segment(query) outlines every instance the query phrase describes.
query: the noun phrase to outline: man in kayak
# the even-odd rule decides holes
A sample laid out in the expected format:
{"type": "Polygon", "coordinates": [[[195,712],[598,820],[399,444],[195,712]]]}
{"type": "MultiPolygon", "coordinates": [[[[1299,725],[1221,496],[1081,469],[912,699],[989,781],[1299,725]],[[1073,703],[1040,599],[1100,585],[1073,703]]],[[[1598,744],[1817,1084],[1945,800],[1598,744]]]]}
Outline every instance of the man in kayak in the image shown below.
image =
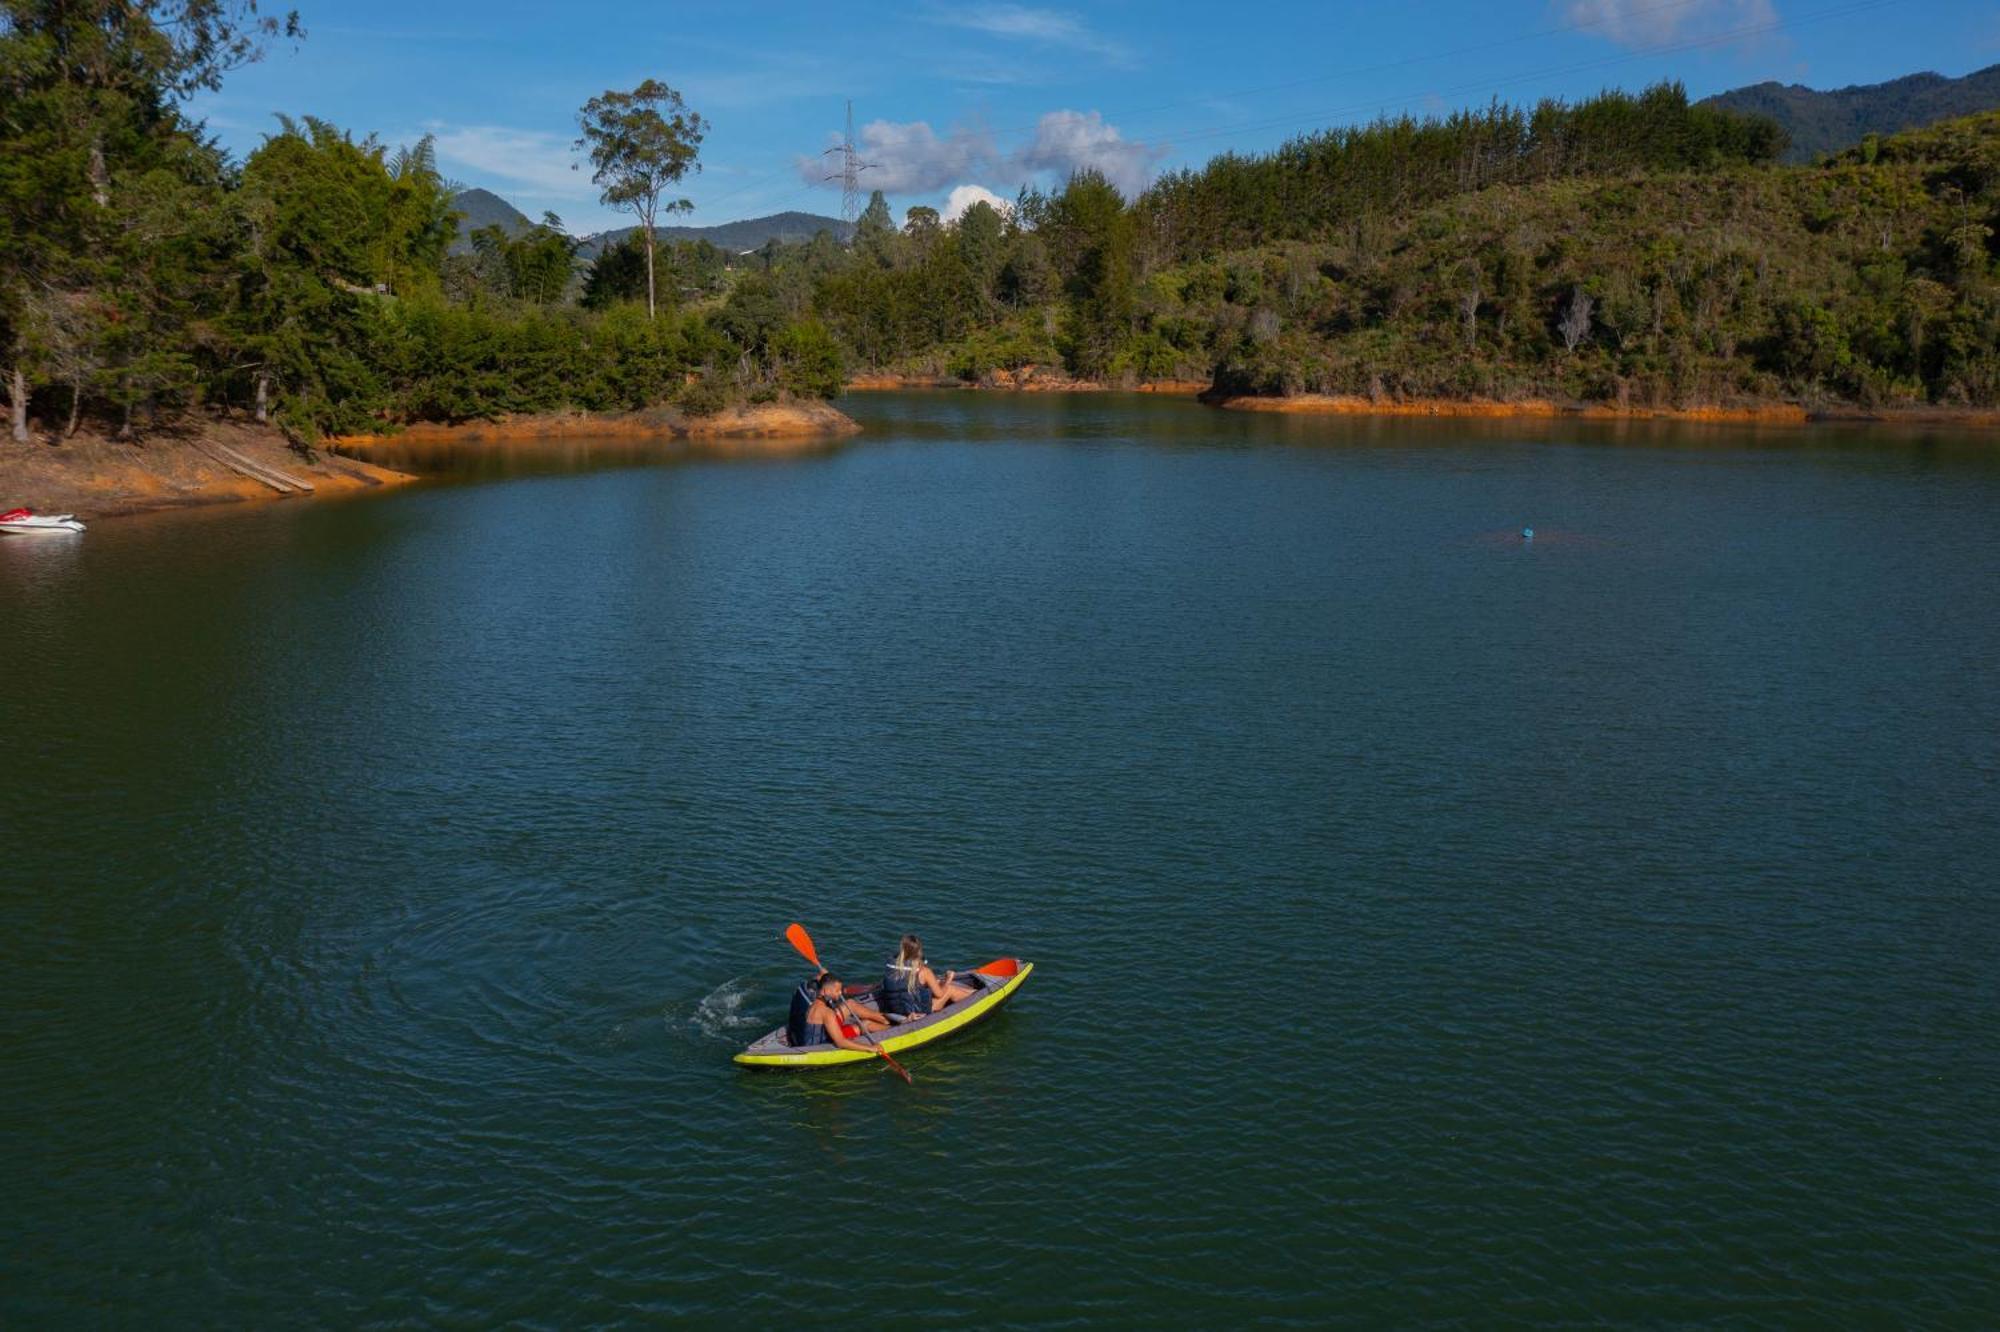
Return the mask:
{"type": "MultiPolygon", "coordinates": [[[[822,969],[799,984],[792,994],[787,1021],[788,1041],[795,1045],[803,1043],[804,1021],[807,1012],[818,998],[823,979],[830,973],[822,969]]],[[[844,985],[839,995],[851,1009],[854,1015],[849,1022],[858,1021],[870,1031],[886,1029],[891,1023],[878,1009],[862,1002],[846,999],[844,985]]]]}
{"type": "Polygon", "coordinates": [[[929,967],[923,955],[923,945],[918,935],[904,934],[896,953],[887,964],[880,993],[881,1011],[896,1016],[920,1017],[941,1009],[949,1003],[967,998],[975,992],[972,987],[956,983],[956,971],[948,971],[941,980],[929,967]]]}
{"type": "Polygon", "coordinates": [[[823,971],[816,978],[818,989],[802,1016],[797,1029],[788,1036],[791,1045],[805,1047],[826,1044],[871,1054],[879,1052],[874,1044],[863,1039],[864,1033],[888,1027],[879,1013],[847,998],[843,984],[830,972],[823,971]]]}

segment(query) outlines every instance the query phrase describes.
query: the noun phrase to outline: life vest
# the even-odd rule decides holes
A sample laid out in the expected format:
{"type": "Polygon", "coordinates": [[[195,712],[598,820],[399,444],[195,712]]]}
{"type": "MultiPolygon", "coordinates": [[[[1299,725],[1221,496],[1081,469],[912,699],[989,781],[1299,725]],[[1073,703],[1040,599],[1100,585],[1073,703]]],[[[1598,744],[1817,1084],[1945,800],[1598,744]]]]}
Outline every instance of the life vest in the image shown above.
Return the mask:
{"type": "MultiPolygon", "coordinates": [[[[829,1033],[827,1022],[811,1020],[809,1011],[801,1020],[800,1039],[789,1039],[789,1043],[795,1047],[809,1047],[834,1043],[829,1033]]],[[[849,1022],[842,1020],[838,1013],[833,1013],[830,1021],[839,1022],[842,1035],[849,1040],[857,1039],[861,1034],[860,1028],[849,1022]]]]}
{"type": "Polygon", "coordinates": [[[878,995],[879,1005],[884,1012],[908,1016],[920,1016],[930,1014],[934,999],[931,990],[918,979],[924,963],[904,964],[898,954],[886,963],[883,984],[878,995]]]}
{"type": "Polygon", "coordinates": [[[805,1029],[806,1017],[817,996],[813,978],[809,977],[798,985],[791,997],[786,1030],[788,1045],[800,1046],[808,1043],[805,1029]]]}

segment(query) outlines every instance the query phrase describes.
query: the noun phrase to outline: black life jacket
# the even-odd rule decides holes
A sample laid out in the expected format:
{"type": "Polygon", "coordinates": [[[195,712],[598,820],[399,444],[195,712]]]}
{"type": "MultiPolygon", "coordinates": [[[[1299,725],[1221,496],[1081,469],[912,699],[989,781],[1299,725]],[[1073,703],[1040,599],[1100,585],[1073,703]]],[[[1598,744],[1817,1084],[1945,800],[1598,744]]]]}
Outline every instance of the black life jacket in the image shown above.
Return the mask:
{"type": "MultiPolygon", "coordinates": [[[[791,998],[787,1023],[787,1043],[793,1046],[800,1046],[810,1043],[807,1038],[806,1017],[817,997],[817,989],[812,978],[806,978],[794,991],[791,998]]],[[[820,1040],[824,1041],[824,1031],[820,1030],[820,1040]]]]}
{"type": "Polygon", "coordinates": [[[802,1038],[791,1042],[794,1047],[808,1047],[833,1044],[826,1022],[812,1022],[809,1017],[801,1022],[802,1038]]]}
{"type": "Polygon", "coordinates": [[[909,1016],[921,1016],[931,1013],[933,998],[932,991],[917,978],[923,962],[907,965],[901,962],[899,953],[886,964],[883,983],[878,995],[878,1004],[883,1012],[909,1016]]]}
{"type": "Polygon", "coordinates": [[[788,1042],[796,1047],[807,1047],[836,1044],[831,1033],[836,1025],[847,1039],[852,1040],[862,1036],[864,1030],[857,1025],[858,1019],[848,1007],[845,999],[824,1005],[829,1015],[826,1019],[815,1021],[810,1014],[811,1004],[801,1019],[801,1038],[788,1042]]]}

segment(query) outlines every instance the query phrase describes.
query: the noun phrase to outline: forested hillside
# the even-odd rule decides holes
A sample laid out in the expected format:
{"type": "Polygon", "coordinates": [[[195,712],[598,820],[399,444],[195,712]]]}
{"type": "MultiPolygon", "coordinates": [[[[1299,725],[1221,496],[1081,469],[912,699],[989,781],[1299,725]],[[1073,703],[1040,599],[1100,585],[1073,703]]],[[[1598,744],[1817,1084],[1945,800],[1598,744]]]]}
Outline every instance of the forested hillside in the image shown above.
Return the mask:
{"type": "MultiPolygon", "coordinates": [[[[13,5],[0,35],[0,207],[0,349],[14,438],[68,435],[89,422],[126,435],[193,409],[250,412],[308,440],[323,432],[556,409],[716,408],[732,400],[833,394],[854,370],[982,377],[1032,367],[1095,382],[1199,379],[1220,394],[1352,393],[1381,397],[1553,398],[1653,406],[1774,401],[1898,406],[2000,403],[1999,112],[1864,144],[1821,166],[1779,167],[1787,138],[1773,121],[1689,102],[1680,86],[1311,133],[1265,155],[1226,154],[1128,198],[1090,171],[1004,211],[979,203],[952,224],[919,206],[898,227],[878,193],[846,244],[829,229],[741,257],[711,243],[632,234],[587,258],[557,219],[468,226],[423,142],[397,149],[315,119],[287,120],[240,164],[225,157],[179,109],[277,30],[246,6],[13,5]]],[[[677,94],[650,83],[591,103],[618,107],[677,94]]],[[[677,163],[690,164],[705,122],[688,112],[677,163]]]]}
{"type": "Polygon", "coordinates": [[[950,228],[922,208],[898,231],[878,198],[847,253],[829,245],[798,247],[734,284],[722,318],[743,329],[816,314],[858,367],[976,378],[1033,364],[1108,382],[1196,378],[1225,394],[1351,393],[1378,396],[1552,398],[1656,406],[1785,400],[1815,405],[1990,405],[2000,402],[2000,292],[1993,273],[2000,212],[2000,113],[1870,143],[1821,168],[1772,166],[1785,141],[1772,124],[1689,104],[1676,87],[1520,112],[1503,107],[1434,123],[1401,121],[1308,137],[1264,157],[1221,156],[1203,170],[1170,176],[1129,204],[1100,177],[1081,174],[1052,196],[1025,195],[1012,219],[977,206],[950,228]]]}
{"type": "Polygon", "coordinates": [[[1870,134],[1881,136],[2000,108],[2000,64],[1954,79],[1928,71],[1880,83],[1822,91],[1767,81],[1707,98],[1704,104],[1739,113],[1767,117],[1784,127],[1791,141],[1783,160],[1800,165],[1857,145],[1870,134]]]}

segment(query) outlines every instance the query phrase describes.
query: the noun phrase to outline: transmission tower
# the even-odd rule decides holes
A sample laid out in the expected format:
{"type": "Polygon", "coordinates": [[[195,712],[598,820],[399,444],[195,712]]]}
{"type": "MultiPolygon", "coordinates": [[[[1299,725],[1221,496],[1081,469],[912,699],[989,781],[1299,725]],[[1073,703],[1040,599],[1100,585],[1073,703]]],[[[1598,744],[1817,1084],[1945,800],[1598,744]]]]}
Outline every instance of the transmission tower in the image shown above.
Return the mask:
{"type": "Polygon", "coordinates": [[[853,111],[851,99],[846,102],[846,127],[842,145],[826,150],[826,156],[838,154],[841,159],[840,169],[825,176],[825,180],[839,180],[842,184],[842,220],[851,225],[856,221],[860,173],[877,165],[860,161],[854,142],[853,111]]]}

